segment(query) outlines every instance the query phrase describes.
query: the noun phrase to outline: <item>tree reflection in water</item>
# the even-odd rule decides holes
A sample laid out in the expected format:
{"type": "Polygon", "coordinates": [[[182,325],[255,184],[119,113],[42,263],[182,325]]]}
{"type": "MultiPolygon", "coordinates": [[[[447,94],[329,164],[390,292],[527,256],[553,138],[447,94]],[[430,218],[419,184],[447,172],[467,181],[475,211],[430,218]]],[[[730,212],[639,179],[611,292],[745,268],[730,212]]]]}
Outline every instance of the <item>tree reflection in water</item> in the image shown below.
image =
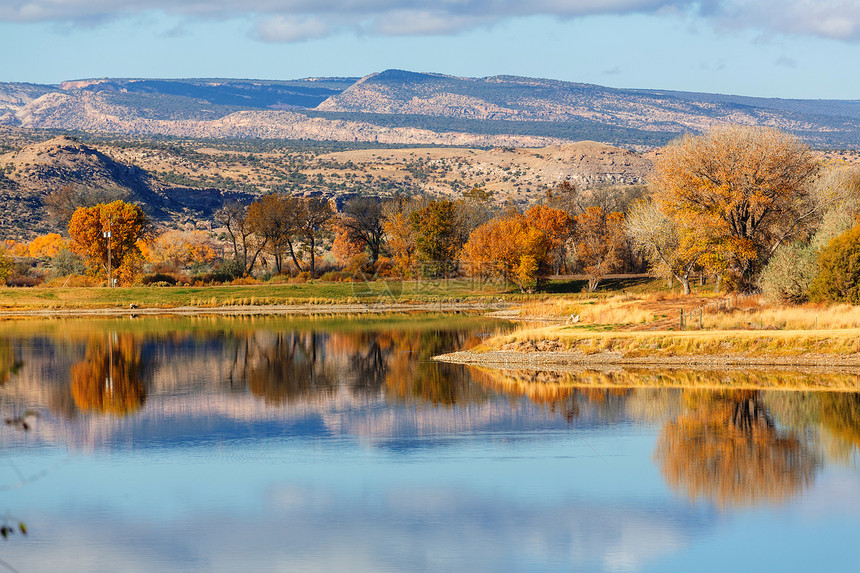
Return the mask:
{"type": "Polygon", "coordinates": [[[782,502],[798,494],[810,485],[820,464],[819,456],[795,435],[777,428],[762,404],[759,391],[690,391],[686,393],[687,411],[664,426],[657,443],[655,457],[668,486],[694,499],[708,499],[721,506],[738,506],[782,502]]]}
{"type": "Polygon", "coordinates": [[[335,379],[327,367],[324,357],[324,335],[312,332],[275,332],[268,336],[252,335],[246,339],[249,343],[247,377],[248,387],[253,394],[262,397],[269,403],[295,402],[304,399],[333,394],[336,387],[335,379]]]}
{"type": "MultiPolygon", "coordinates": [[[[736,506],[781,502],[799,494],[812,483],[823,459],[809,430],[820,429],[854,447],[860,443],[860,394],[833,392],[765,392],[758,390],[661,389],[640,386],[656,382],[660,385],[678,386],[691,378],[699,383],[720,380],[720,375],[706,372],[674,372],[586,371],[568,373],[471,368],[472,378],[482,385],[516,398],[525,398],[565,417],[569,423],[584,417],[601,420],[637,419],[662,425],[654,456],[668,486],[694,500],[709,500],[721,506],[736,506]],[[776,423],[770,409],[774,404],[781,424],[776,423]]],[[[743,383],[762,374],[737,373],[743,383]]],[[[840,384],[856,384],[856,380],[840,380],[840,384]]]]}
{"type": "Polygon", "coordinates": [[[73,364],[70,370],[72,395],[75,404],[80,410],[98,412],[124,416],[141,408],[146,398],[146,390],[140,378],[140,371],[142,367],[140,352],[132,333],[91,338],[87,346],[84,360],[73,364]]]}

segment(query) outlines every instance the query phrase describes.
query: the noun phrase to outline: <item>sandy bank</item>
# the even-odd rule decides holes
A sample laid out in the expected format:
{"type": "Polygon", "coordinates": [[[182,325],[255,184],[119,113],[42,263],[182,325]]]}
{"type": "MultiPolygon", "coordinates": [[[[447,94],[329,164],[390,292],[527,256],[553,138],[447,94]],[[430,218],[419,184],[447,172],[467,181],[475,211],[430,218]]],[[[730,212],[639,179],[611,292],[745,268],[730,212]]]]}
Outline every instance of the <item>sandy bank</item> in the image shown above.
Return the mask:
{"type": "Polygon", "coordinates": [[[824,371],[851,371],[860,374],[860,354],[841,355],[807,354],[795,356],[761,355],[689,355],[650,357],[644,356],[629,357],[619,352],[603,352],[592,354],[570,351],[519,352],[498,350],[482,352],[461,351],[434,357],[437,361],[480,366],[498,369],[520,369],[575,372],[587,369],[614,367],[636,367],[662,369],[687,369],[696,368],[713,369],[722,368],[734,370],[752,366],[780,367],[786,369],[811,368],[824,371]]]}

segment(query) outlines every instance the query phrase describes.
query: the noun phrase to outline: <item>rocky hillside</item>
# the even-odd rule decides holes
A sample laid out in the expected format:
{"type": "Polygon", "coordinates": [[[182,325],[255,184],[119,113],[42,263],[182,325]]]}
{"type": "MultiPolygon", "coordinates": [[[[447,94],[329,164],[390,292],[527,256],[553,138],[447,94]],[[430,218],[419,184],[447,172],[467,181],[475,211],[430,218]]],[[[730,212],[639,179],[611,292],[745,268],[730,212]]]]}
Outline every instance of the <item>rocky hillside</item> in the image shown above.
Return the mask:
{"type": "Polygon", "coordinates": [[[488,149],[442,147],[424,148],[386,148],[348,144],[307,147],[302,142],[274,144],[248,142],[184,140],[161,141],[125,138],[84,140],[64,136],[38,139],[39,133],[9,127],[0,131],[0,170],[0,238],[27,238],[64,227],[56,217],[49,217],[48,195],[67,188],[96,201],[123,198],[141,203],[161,225],[211,229],[214,212],[228,200],[251,201],[258,194],[275,191],[334,198],[340,203],[355,195],[425,194],[456,198],[476,185],[492,191],[497,201],[510,201],[523,206],[543,197],[548,189],[567,179],[582,189],[629,189],[645,182],[653,167],[649,157],[593,141],[538,148],[497,147],[488,149]]]}
{"type": "Polygon", "coordinates": [[[119,198],[140,203],[155,221],[167,222],[185,215],[185,219],[211,218],[212,213],[228,198],[243,198],[248,195],[216,189],[196,189],[191,193],[182,187],[166,185],[146,170],[132,163],[119,160],[73,138],[62,136],[27,146],[0,156],[0,238],[30,238],[34,235],[64,230],[65,221],[56,217],[57,208],[48,209],[49,195],[61,191],[68,193],[70,198],[64,199],[59,209],[73,210],[79,201],[109,201],[119,198]]]}
{"type": "Polygon", "coordinates": [[[860,125],[860,101],[783,100],[711,94],[650,90],[615,89],[596,85],[509,76],[466,78],[388,70],[364,78],[342,92],[321,103],[316,109],[332,112],[351,112],[418,115],[488,121],[561,123],[589,121],[597,125],[656,133],[676,134],[688,131],[700,132],[713,125],[726,123],[769,126],[797,133],[819,145],[860,144],[856,131],[860,125]]]}
{"type": "Polygon", "coordinates": [[[641,150],[661,146],[684,131],[700,132],[715,124],[732,123],[770,126],[796,133],[818,148],[860,148],[860,101],[790,100],[654,90],[620,89],[562,81],[506,76],[470,78],[389,70],[362,78],[316,78],[288,81],[228,80],[75,80],[52,86],[25,84],[0,84],[0,125],[121,134],[208,138],[300,139],[422,145],[538,147],[590,140],[641,150]]]}

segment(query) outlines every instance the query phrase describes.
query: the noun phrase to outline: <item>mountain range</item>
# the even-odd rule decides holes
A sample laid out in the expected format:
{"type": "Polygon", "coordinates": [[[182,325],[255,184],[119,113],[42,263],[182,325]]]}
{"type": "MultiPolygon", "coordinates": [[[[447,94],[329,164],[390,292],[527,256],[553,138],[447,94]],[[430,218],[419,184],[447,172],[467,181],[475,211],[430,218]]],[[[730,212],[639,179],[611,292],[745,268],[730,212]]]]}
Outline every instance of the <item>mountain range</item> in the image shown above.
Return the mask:
{"type": "Polygon", "coordinates": [[[860,148],[860,100],[801,100],[642,89],[620,89],[588,84],[512,76],[469,78],[388,69],[362,78],[309,78],[288,81],[225,79],[104,79],[68,81],[55,85],[0,83],[0,124],[25,128],[151,136],[212,138],[300,139],[423,145],[539,147],[588,140],[642,150],[660,146],[686,132],[699,133],[714,125],[732,123],[769,126],[794,133],[817,148],[860,148]]]}

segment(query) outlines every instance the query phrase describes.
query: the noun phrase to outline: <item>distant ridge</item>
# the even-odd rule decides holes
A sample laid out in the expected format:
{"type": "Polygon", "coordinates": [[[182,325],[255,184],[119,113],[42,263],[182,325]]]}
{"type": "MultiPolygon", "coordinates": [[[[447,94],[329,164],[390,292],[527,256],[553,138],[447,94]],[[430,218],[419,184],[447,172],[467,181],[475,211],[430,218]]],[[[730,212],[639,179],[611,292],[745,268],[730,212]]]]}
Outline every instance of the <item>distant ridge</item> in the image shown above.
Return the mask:
{"type": "Polygon", "coordinates": [[[860,148],[860,100],[799,100],[657,90],[611,88],[598,85],[514,76],[467,78],[399,70],[387,70],[360,78],[308,78],[288,81],[231,79],[96,79],[67,81],[55,86],[15,83],[0,84],[0,125],[122,134],[192,137],[299,139],[480,146],[510,145],[535,147],[588,139],[638,149],[659,146],[685,132],[699,133],[714,125],[729,123],[768,126],[793,132],[816,147],[860,148]]]}

